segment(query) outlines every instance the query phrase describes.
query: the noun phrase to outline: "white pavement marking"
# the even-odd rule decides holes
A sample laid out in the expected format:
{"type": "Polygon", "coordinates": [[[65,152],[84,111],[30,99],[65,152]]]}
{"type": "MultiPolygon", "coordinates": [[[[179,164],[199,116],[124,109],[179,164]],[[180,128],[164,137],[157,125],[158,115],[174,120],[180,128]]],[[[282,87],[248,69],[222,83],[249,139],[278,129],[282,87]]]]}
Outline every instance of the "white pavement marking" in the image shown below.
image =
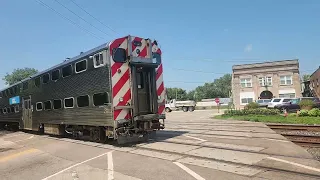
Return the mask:
{"type": "Polygon", "coordinates": [[[304,165],[293,162],[292,162],[285,160],[272,157],[268,157],[267,159],[269,159],[281,162],[286,163],[297,166],[310,170],[317,171],[315,172],[320,172],[320,169],[304,165]]]}
{"type": "Polygon", "coordinates": [[[48,179],[53,177],[66,171],[79,165],[83,164],[87,162],[103,156],[109,153],[109,152],[105,153],[104,153],[94,157],[81,162],[73,165],[58,172],[47,177],[42,179],[43,180],[48,180],[48,179]]]}
{"type": "Polygon", "coordinates": [[[107,153],[108,161],[108,180],[113,180],[114,178],[114,173],[113,162],[112,151],[111,151],[107,153]]]}
{"type": "Polygon", "coordinates": [[[28,138],[16,141],[12,141],[15,143],[27,140],[31,139],[35,136],[33,135],[28,138]]]}
{"type": "Polygon", "coordinates": [[[204,142],[208,140],[206,140],[202,139],[190,136],[186,135],[183,135],[183,136],[197,140],[204,142]]]}
{"type": "Polygon", "coordinates": [[[175,164],[185,171],[196,179],[199,180],[205,180],[205,179],[193,171],[182,164],[178,162],[172,162],[175,164]]]}

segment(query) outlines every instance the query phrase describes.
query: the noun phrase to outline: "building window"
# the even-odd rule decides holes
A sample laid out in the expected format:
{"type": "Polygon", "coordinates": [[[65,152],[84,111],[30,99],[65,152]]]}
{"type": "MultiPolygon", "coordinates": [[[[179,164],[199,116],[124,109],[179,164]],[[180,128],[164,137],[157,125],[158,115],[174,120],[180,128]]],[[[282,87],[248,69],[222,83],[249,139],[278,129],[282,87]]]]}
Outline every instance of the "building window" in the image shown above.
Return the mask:
{"type": "Polygon", "coordinates": [[[93,58],[94,66],[96,68],[100,67],[104,65],[104,61],[103,54],[101,53],[97,53],[99,54],[95,54],[93,58]]]}
{"type": "Polygon", "coordinates": [[[279,98],[295,98],[295,93],[285,93],[283,94],[279,94],[279,98]]]}
{"type": "Polygon", "coordinates": [[[292,85],[292,76],[290,75],[286,75],[288,76],[280,76],[280,85],[292,85]]]}
{"type": "Polygon", "coordinates": [[[102,93],[94,94],[93,97],[93,104],[96,106],[107,105],[105,104],[109,103],[108,93],[104,92],[106,93],[102,93]]]}
{"type": "Polygon", "coordinates": [[[253,98],[242,98],[241,100],[241,104],[247,104],[253,102],[253,98]]]}
{"type": "Polygon", "coordinates": [[[60,100],[53,100],[53,108],[56,109],[61,109],[62,107],[62,100],[58,99],[60,100]]]}
{"type": "Polygon", "coordinates": [[[53,82],[54,81],[55,81],[59,79],[60,74],[60,70],[58,69],[54,71],[53,70],[51,77],[53,82]]]}
{"type": "Polygon", "coordinates": [[[72,75],[72,67],[73,66],[69,65],[63,68],[62,69],[62,77],[67,77],[71,75],[72,75]]]}
{"type": "Polygon", "coordinates": [[[272,77],[260,77],[259,80],[259,85],[262,86],[272,86],[272,77]]]}
{"type": "Polygon", "coordinates": [[[252,87],[252,82],[251,78],[243,78],[245,79],[240,79],[241,86],[244,87],[252,87]]]}
{"type": "Polygon", "coordinates": [[[78,73],[85,71],[86,71],[87,67],[87,60],[83,60],[81,61],[76,63],[75,65],[76,67],[75,68],[75,72],[78,73]]]}
{"type": "Polygon", "coordinates": [[[50,100],[45,102],[44,103],[44,110],[51,110],[52,108],[52,104],[50,100]]]}
{"type": "Polygon", "coordinates": [[[74,106],[74,98],[72,97],[68,98],[65,98],[64,101],[64,107],[67,108],[73,108],[74,106]]]}
{"type": "Polygon", "coordinates": [[[77,97],[77,103],[78,107],[84,107],[89,106],[89,96],[87,95],[83,96],[81,96],[77,97]]]}
{"type": "Polygon", "coordinates": [[[39,87],[40,85],[40,81],[41,83],[40,78],[41,77],[37,77],[36,79],[35,77],[34,83],[36,87],[39,87]]]}
{"type": "Polygon", "coordinates": [[[43,75],[42,80],[43,84],[45,84],[49,82],[50,78],[49,72],[48,74],[43,75]]]}
{"type": "Polygon", "coordinates": [[[38,111],[42,111],[43,109],[43,103],[41,102],[37,102],[36,105],[36,110],[38,111]]]}

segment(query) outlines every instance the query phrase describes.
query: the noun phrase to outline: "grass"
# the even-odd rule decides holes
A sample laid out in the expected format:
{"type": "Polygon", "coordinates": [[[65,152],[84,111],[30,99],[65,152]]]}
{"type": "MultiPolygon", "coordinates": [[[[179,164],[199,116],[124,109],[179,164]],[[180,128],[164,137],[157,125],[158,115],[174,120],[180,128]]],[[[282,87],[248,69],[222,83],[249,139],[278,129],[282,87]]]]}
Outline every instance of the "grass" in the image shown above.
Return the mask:
{"type": "Polygon", "coordinates": [[[285,117],[280,115],[267,115],[269,116],[263,115],[254,115],[236,116],[222,115],[218,115],[213,118],[218,119],[237,120],[251,121],[254,122],[276,123],[280,123],[297,124],[320,124],[320,117],[303,117],[289,116],[285,117]]]}
{"type": "MultiPolygon", "coordinates": [[[[195,106],[195,110],[201,110],[214,109],[218,109],[218,107],[219,106],[195,106]]],[[[228,105],[221,105],[219,108],[220,109],[227,109],[228,107],[228,105]]]]}

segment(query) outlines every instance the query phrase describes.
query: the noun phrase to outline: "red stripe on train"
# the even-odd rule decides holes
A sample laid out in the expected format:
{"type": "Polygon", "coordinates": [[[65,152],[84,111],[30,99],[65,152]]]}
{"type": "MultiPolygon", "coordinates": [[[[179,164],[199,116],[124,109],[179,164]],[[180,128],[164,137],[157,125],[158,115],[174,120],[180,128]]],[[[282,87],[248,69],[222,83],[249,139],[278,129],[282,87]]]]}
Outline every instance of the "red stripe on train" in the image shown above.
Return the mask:
{"type": "Polygon", "coordinates": [[[117,48],[118,47],[125,41],[127,37],[122,37],[124,38],[120,38],[113,41],[110,45],[110,48],[109,52],[110,50],[110,55],[112,55],[112,52],[113,48],[117,48]]]}
{"type": "Polygon", "coordinates": [[[156,79],[157,81],[163,72],[163,68],[161,63],[158,69],[157,70],[156,79]]]}
{"type": "Polygon", "coordinates": [[[115,85],[113,88],[113,92],[112,96],[115,97],[121,89],[125,83],[129,80],[129,69],[127,69],[125,73],[123,75],[115,85]]]}
{"type": "Polygon", "coordinates": [[[118,69],[122,67],[121,66],[124,64],[122,63],[114,63],[111,68],[112,76],[112,77],[116,74],[118,69]]]}
{"type": "Polygon", "coordinates": [[[161,94],[164,90],[164,84],[163,81],[157,90],[157,94],[158,96],[161,95],[161,94]]]}
{"type": "MultiPolygon", "coordinates": [[[[117,106],[125,106],[130,99],[131,95],[131,90],[129,89],[122,98],[123,98],[123,101],[118,103],[117,106]]],[[[114,120],[116,120],[120,113],[121,113],[122,109],[116,109],[118,110],[114,110],[114,120]]],[[[128,115],[127,113],[126,118],[128,115]]]]}

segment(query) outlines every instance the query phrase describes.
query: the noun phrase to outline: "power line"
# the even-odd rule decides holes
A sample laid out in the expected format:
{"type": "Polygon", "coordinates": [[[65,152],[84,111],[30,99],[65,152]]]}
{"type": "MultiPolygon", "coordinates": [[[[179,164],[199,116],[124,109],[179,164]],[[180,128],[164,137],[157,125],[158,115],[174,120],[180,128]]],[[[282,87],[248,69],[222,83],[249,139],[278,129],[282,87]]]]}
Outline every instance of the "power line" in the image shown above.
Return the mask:
{"type": "Polygon", "coordinates": [[[115,33],[118,33],[110,27],[105,24],[101,21],[95,17],[83,8],[73,0],[70,0],[70,1],[83,11],[87,14],[93,18],[101,24],[109,29],[115,33]]]}
{"type": "Polygon", "coordinates": [[[70,19],[54,9],[43,2],[44,1],[38,0],[34,0],[36,1],[41,5],[51,10],[59,15],[66,20],[70,22],[74,25],[78,27],[86,32],[90,34],[96,38],[99,39],[103,39],[103,38],[88,30],[79,25],[75,22],[70,19]]]}
{"type": "Polygon", "coordinates": [[[62,4],[62,3],[57,0],[53,0],[55,1],[66,9],[73,14],[84,21],[85,22],[87,23],[102,33],[108,36],[111,36],[107,33],[106,33],[95,26],[83,18],[73,11],[66,6],[62,4]]]}
{"type": "Polygon", "coordinates": [[[197,72],[203,73],[214,74],[229,74],[231,73],[227,73],[213,72],[209,72],[198,70],[192,70],[184,69],[176,68],[172,68],[170,69],[181,71],[197,72]]]}

